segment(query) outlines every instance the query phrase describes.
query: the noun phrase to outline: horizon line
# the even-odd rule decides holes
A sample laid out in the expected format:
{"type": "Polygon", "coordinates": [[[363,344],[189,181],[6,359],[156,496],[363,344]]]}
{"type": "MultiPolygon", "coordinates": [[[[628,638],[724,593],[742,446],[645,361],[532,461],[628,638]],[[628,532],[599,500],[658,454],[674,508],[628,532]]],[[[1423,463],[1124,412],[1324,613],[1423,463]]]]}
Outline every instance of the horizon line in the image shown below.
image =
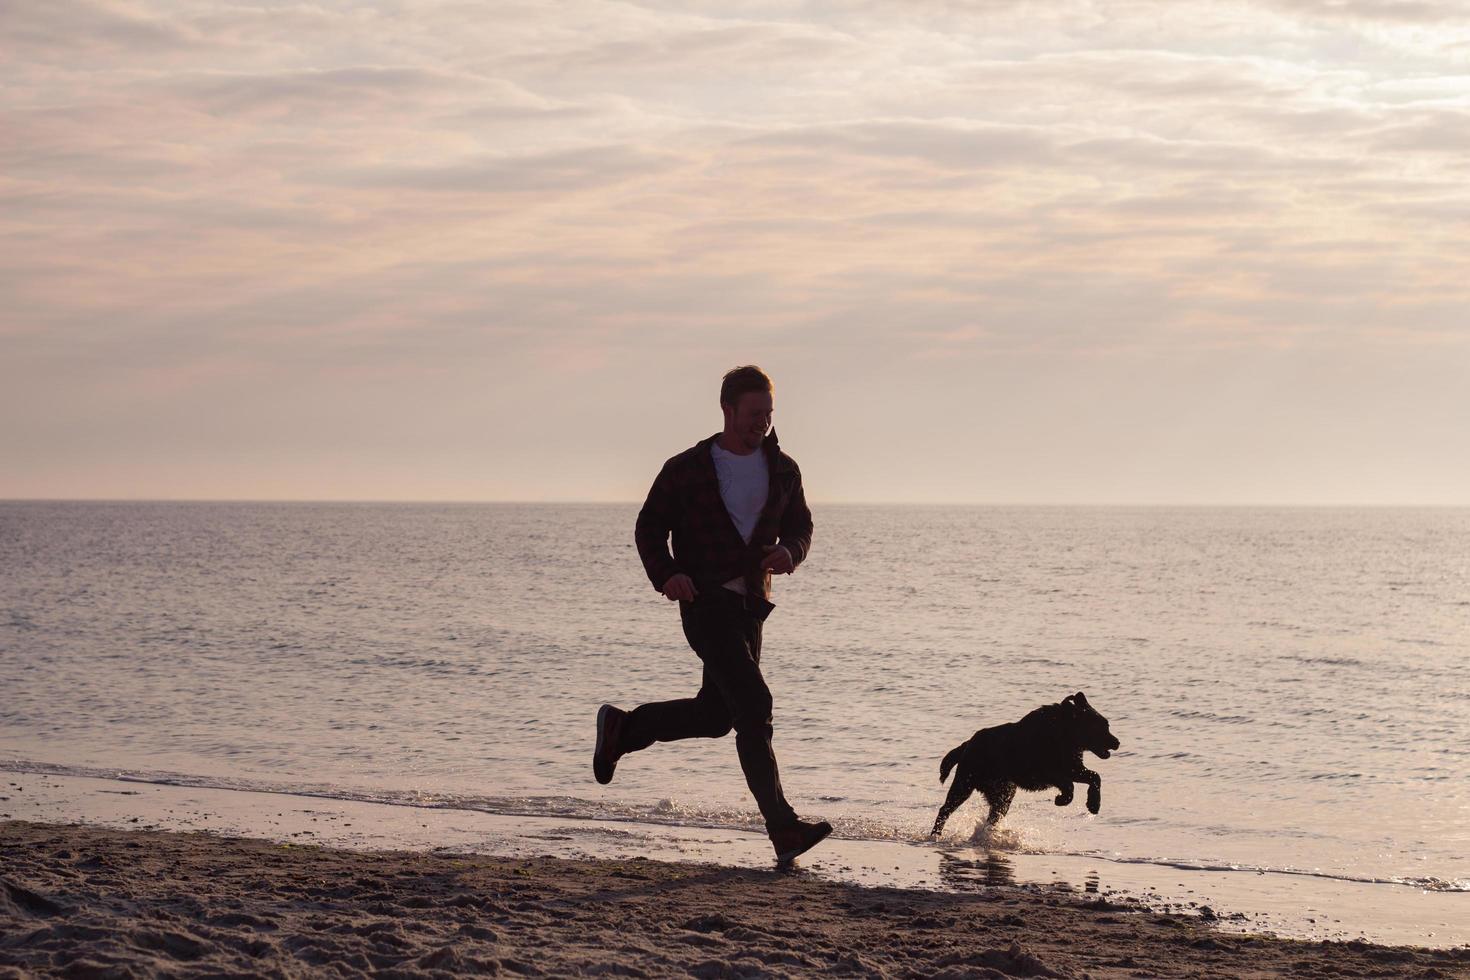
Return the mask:
{"type": "MultiPolygon", "coordinates": [[[[1179,502],[1151,501],[1117,502],[1045,501],[1032,502],[969,500],[930,501],[870,500],[814,500],[812,506],[972,507],[1017,508],[1188,508],[1329,509],[1467,509],[1470,503],[1352,502],[1179,502]]],[[[0,503],[177,503],[288,504],[520,505],[638,506],[643,501],[636,499],[597,499],[575,498],[536,499],[514,498],[416,498],[174,497],[0,497],[0,503]]]]}

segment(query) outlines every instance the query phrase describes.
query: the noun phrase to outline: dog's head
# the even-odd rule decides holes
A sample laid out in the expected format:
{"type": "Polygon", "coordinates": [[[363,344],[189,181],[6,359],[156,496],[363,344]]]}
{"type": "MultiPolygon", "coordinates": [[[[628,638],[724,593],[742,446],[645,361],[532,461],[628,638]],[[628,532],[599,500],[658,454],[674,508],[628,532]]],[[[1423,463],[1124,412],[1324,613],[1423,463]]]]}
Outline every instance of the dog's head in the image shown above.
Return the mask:
{"type": "Polygon", "coordinates": [[[1071,719],[1074,724],[1079,748],[1092,752],[1100,758],[1107,759],[1120,745],[1119,740],[1110,733],[1108,720],[1094,709],[1087,701],[1084,692],[1079,692],[1064,699],[1062,705],[1069,710],[1071,719]]]}

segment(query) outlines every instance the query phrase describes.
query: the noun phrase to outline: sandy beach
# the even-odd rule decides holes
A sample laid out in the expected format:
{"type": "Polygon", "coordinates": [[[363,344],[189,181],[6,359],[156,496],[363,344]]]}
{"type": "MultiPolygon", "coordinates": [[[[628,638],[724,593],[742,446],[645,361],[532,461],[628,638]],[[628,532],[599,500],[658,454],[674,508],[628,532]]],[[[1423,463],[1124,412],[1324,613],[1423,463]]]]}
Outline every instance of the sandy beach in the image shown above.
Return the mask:
{"type": "Polygon", "coordinates": [[[7,821],[0,831],[0,976],[59,975],[71,977],[522,974],[725,977],[799,975],[992,977],[1293,976],[1470,976],[1470,951],[1386,947],[1356,942],[1305,942],[1217,933],[1206,918],[1162,914],[1103,901],[1041,896],[1005,888],[964,895],[841,884],[806,873],[649,861],[583,861],[398,851],[361,852],[194,833],[110,830],[86,826],[7,821]]]}

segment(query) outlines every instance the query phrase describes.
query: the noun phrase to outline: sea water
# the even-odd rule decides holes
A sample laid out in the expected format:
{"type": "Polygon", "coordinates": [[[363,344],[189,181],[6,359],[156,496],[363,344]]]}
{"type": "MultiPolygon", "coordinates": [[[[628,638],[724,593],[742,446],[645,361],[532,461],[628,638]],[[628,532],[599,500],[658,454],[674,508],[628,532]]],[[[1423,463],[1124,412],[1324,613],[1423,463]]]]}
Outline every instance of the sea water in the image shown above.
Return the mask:
{"type": "MultiPolygon", "coordinates": [[[[973,732],[1083,690],[1123,744],[1110,760],[1088,760],[1102,776],[1102,813],[1053,806],[1052,793],[1019,794],[996,844],[1020,853],[1083,856],[1128,865],[1301,874],[1433,891],[1470,892],[1470,509],[1057,508],[816,505],[812,554],[793,577],[777,579],[761,665],[775,696],[775,743],[788,796],[803,815],[828,817],[847,838],[923,842],[942,797],[938,760],[973,732]]],[[[595,709],[693,695],[700,665],[683,640],[675,607],[652,590],[631,541],[636,505],[53,502],[0,501],[0,765],[12,771],[125,775],[200,786],[279,790],[537,816],[739,829],[759,827],[730,739],[661,744],[622,761],[609,787],[591,779],[595,709]]],[[[968,839],[985,809],[978,797],[949,821],[949,840],[968,839]]]]}

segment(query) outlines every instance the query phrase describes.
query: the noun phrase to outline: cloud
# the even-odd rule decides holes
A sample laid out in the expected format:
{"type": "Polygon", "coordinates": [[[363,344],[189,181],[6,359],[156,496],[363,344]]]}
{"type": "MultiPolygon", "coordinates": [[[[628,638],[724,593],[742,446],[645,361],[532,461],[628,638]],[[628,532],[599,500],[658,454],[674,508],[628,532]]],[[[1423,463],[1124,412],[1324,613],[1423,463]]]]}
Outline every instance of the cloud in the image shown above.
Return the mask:
{"type": "Polygon", "coordinates": [[[632,73],[653,72],[671,74],[693,68],[700,72],[725,72],[744,66],[786,64],[803,67],[855,51],[853,42],[839,34],[796,25],[726,23],[695,27],[652,29],[636,37],[546,49],[527,54],[514,55],[497,62],[505,69],[551,70],[559,73],[615,70],[632,73]]]}
{"type": "Polygon", "coordinates": [[[1384,127],[1374,134],[1369,143],[1373,150],[1387,157],[1404,157],[1421,158],[1447,154],[1455,161],[1461,160],[1470,137],[1470,109],[1451,109],[1440,111],[1415,113],[1411,120],[1384,127]]]}
{"type": "Polygon", "coordinates": [[[1018,165],[1032,165],[1045,162],[1054,148],[1054,138],[1039,129],[1020,126],[980,125],[893,120],[811,127],[780,131],[749,139],[745,142],[778,148],[792,148],[822,155],[837,153],[922,160],[945,168],[971,170],[1018,165]]]}
{"type": "MultiPolygon", "coordinates": [[[[329,115],[341,109],[379,108],[387,104],[421,105],[425,99],[437,100],[449,95],[487,87],[487,80],[447,72],[411,67],[356,66],[336,69],[308,69],[261,73],[229,72],[180,73],[170,76],[164,84],[169,93],[207,112],[228,113],[297,110],[329,115]]],[[[529,102],[524,92],[502,83],[514,96],[529,102]]]]}
{"type": "Polygon", "coordinates": [[[638,178],[646,178],[666,171],[678,161],[673,155],[650,152],[627,146],[605,146],[518,156],[489,156],[431,166],[362,168],[338,174],[323,174],[322,181],[347,186],[394,188],[446,193],[486,193],[490,194],[564,192],[607,186],[638,178]]]}
{"type": "Polygon", "coordinates": [[[1460,3],[1432,0],[1265,0],[1269,6],[1298,17],[1333,20],[1343,19],[1414,24],[1424,23],[1433,24],[1466,20],[1470,15],[1460,3]]]}
{"type": "Polygon", "coordinates": [[[45,59],[93,53],[124,52],[146,54],[192,49],[201,43],[201,36],[178,23],[176,19],[129,4],[99,0],[49,0],[45,3],[30,3],[25,0],[8,0],[0,5],[0,15],[6,24],[6,44],[15,52],[45,59]]]}

